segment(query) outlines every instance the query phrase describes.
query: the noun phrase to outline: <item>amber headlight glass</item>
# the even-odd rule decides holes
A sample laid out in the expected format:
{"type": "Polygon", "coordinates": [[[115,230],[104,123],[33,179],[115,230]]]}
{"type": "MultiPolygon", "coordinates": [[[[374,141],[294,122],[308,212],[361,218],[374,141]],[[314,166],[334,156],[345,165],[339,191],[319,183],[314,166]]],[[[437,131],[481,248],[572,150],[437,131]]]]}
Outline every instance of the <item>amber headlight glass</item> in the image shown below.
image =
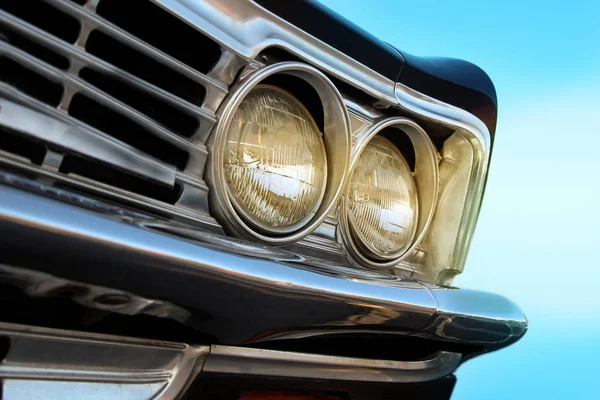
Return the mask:
{"type": "Polygon", "coordinates": [[[351,230],[356,239],[356,243],[367,253],[376,258],[385,258],[396,257],[409,247],[414,237],[417,225],[418,211],[417,192],[410,168],[403,156],[389,140],[381,136],[376,136],[366,145],[359,158],[352,174],[348,196],[348,216],[351,230]]]}
{"type": "Polygon", "coordinates": [[[323,136],[312,117],[300,101],[284,90],[266,85],[258,85],[243,100],[234,114],[227,136],[223,160],[226,184],[231,200],[245,220],[257,228],[277,232],[288,232],[298,228],[314,217],[323,199],[327,178],[327,161],[323,136]]]}

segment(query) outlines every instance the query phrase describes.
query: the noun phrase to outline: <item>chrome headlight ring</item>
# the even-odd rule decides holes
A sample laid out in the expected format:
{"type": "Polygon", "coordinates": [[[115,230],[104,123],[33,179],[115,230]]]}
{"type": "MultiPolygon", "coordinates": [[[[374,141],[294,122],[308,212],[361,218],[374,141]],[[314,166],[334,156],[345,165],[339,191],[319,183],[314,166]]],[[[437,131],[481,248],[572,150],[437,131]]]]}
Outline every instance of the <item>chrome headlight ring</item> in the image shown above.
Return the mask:
{"type": "Polygon", "coordinates": [[[246,76],[233,87],[217,114],[218,122],[206,144],[209,150],[205,177],[209,187],[209,201],[211,212],[221,223],[225,229],[237,236],[272,244],[285,244],[294,242],[309,234],[321,224],[328,214],[337,204],[348,175],[351,151],[351,135],[349,117],[343,98],[332,82],[319,70],[309,65],[298,62],[282,62],[262,68],[246,76]],[[231,198],[228,192],[224,167],[224,158],[228,133],[236,111],[244,99],[253,89],[267,78],[276,75],[289,75],[299,78],[314,88],[320,99],[323,107],[323,139],[326,151],[327,167],[327,174],[325,190],[322,200],[312,219],[296,229],[288,231],[253,225],[245,218],[243,213],[231,198]]]}
{"type": "MultiPolygon", "coordinates": [[[[431,222],[435,211],[438,195],[438,181],[439,177],[437,157],[437,150],[426,132],[417,123],[405,118],[395,117],[380,121],[372,126],[358,141],[353,149],[349,177],[352,177],[352,173],[362,152],[371,139],[378,135],[386,128],[399,128],[407,135],[411,142],[415,153],[415,167],[414,176],[417,193],[418,218],[416,231],[411,244],[400,252],[374,256],[369,254],[365,254],[364,246],[357,242],[358,238],[354,237],[349,222],[347,193],[343,196],[339,211],[339,223],[338,234],[341,242],[347,250],[350,261],[355,262],[364,267],[376,269],[386,269],[394,266],[411,254],[424,237],[431,222]]],[[[346,185],[347,191],[350,185],[346,185]]]]}

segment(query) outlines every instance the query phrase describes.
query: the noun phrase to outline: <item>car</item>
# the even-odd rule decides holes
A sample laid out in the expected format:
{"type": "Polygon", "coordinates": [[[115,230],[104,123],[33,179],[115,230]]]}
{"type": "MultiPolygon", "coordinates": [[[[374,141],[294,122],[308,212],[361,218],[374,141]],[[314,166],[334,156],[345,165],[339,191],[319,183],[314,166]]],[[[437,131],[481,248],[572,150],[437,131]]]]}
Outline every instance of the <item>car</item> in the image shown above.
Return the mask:
{"type": "Polygon", "coordinates": [[[298,0],[7,0],[1,4],[0,170],[0,399],[211,398],[228,400],[450,398],[456,380],[454,373],[464,361],[504,348],[524,336],[528,322],[520,308],[503,296],[453,287],[453,279],[463,271],[483,197],[496,128],[497,102],[494,84],[482,69],[464,60],[412,56],[371,35],[317,2],[298,0]]]}

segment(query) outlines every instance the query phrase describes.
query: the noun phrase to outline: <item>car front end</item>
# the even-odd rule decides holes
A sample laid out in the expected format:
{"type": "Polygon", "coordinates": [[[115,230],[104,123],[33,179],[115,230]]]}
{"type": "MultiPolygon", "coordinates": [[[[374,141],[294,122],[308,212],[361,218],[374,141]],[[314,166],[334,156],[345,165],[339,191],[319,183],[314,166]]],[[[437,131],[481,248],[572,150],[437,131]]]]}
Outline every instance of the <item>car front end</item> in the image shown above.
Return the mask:
{"type": "Polygon", "coordinates": [[[335,399],[448,398],[455,383],[454,372],[464,360],[511,345],[525,334],[528,322],[519,307],[500,295],[452,287],[453,278],[463,271],[483,196],[495,130],[497,110],[495,87],[483,70],[462,60],[412,57],[375,38],[318,4],[304,1],[234,0],[38,0],[5,2],[1,8],[0,165],[0,398],[114,398],[335,399]]]}

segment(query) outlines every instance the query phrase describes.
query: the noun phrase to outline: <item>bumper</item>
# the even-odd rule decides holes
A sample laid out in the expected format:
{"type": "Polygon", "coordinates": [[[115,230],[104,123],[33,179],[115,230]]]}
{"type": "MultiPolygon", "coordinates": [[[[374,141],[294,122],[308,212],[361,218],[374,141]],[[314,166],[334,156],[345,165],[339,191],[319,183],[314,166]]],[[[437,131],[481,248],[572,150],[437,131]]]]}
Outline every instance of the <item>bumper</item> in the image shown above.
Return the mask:
{"type": "Polygon", "coordinates": [[[326,269],[311,265],[311,261],[286,252],[256,246],[249,243],[181,229],[176,236],[159,231],[161,225],[115,215],[102,215],[31,193],[0,185],[0,263],[42,272],[64,279],[125,291],[136,295],[172,303],[190,313],[184,323],[214,337],[221,344],[237,345],[275,339],[291,339],[312,336],[356,334],[383,335],[411,334],[440,341],[479,346],[484,351],[496,350],[517,341],[527,330],[527,321],[518,307],[504,297],[482,292],[427,286],[411,279],[386,277],[336,266],[326,269]]]}
{"type": "MultiPolygon", "coordinates": [[[[225,379],[231,387],[242,378],[252,377],[254,388],[259,387],[256,381],[264,383],[265,377],[276,378],[290,389],[289,382],[310,379],[312,391],[319,388],[319,382],[327,382],[328,392],[340,385],[343,392],[352,392],[355,385],[400,384],[404,387],[431,381],[437,392],[447,392],[447,384],[439,384],[438,380],[452,373],[461,359],[460,353],[439,352],[424,360],[408,362],[369,360],[223,346],[208,346],[135,339],[119,336],[102,335],[0,323],[0,338],[9,340],[8,351],[0,364],[0,398],[6,400],[36,398],[43,392],[45,399],[106,399],[110,398],[129,399],[169,399],[185,397],[213,398],[204,383],[208,380],[214,384],[225,379]]],[[[218,389],[219,399],[238,399],[244,390],[218,389]]],[[[364,399],[364,393],[353,398],[364,399]]]]}

